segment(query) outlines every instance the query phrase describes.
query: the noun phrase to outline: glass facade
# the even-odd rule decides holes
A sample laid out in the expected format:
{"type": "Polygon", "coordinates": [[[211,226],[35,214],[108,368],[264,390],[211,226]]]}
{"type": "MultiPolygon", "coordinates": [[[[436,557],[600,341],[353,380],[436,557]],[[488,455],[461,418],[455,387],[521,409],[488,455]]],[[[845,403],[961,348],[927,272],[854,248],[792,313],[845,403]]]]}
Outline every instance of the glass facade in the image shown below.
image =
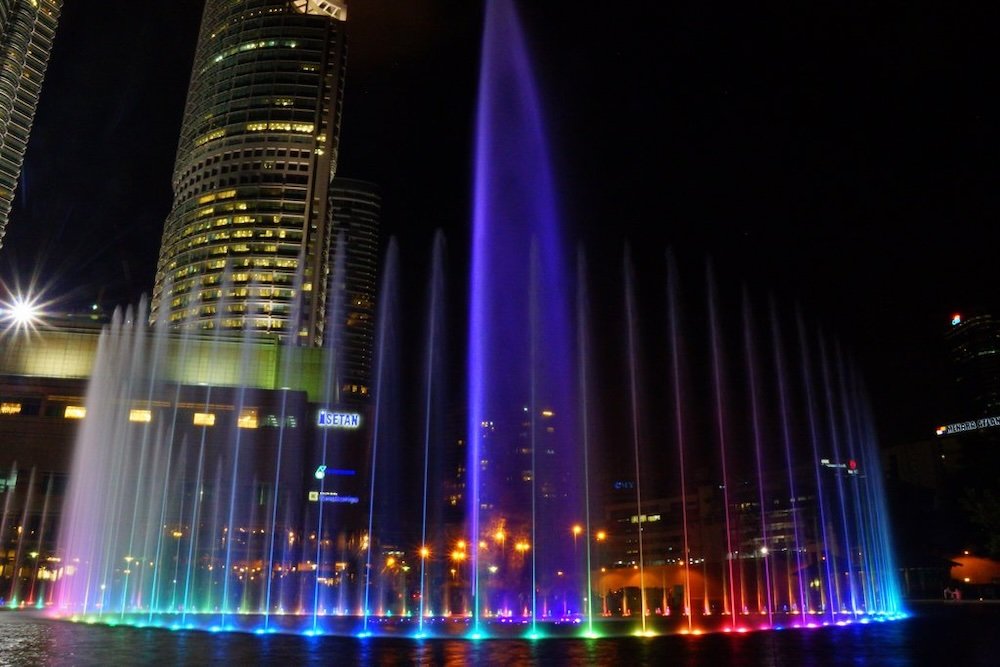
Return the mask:
{"type": "MultiPolygon", "coordinates": [[[[159,344],[169,362],[164,365],[160,380],[188,385],[247,387],[274,390],[286,385],[297,391],[304,391],[314,401],[322,400],[327,351],[318,347],[282,345],[276,335],[256,337],[249,349],[239,340],[218,340],[210,336],[171,335],[161,342],[150,341],[144,354],[152,356],[154,346],[159,344]]],[[[48,378],[85,380],[91,377],[98,352],[100,330],[76,331],[52,329],[40,329],[31,335],[30,343],[6,339],[0,347],[0,377],[48,378]]],[[[11,414],[22,413],[23,406],[0,407],[11,414]]]]}
{"type": "Polygon", "coordinates": [[[345,32],[346,10],[342,2],[289,2],[285,0],[207,0],[202,20],[173,177],[174,202],[163,232],[151,310],[151,319],[167,318],[171,327],[186,330],[244,330],[275,333],[308,345],[321,344],[329,268],[328,200],[330,183],[336,168],[346,55],[345,32]]]}
{"type": "Polygon", "coordinates": [[[331,319],[328,336],[336,335],[338,340],[329,341],[336,352],[337,383],[341,400],[365,399],[369,396],[372,370],[376,307],[375,303],[379,241],[378,231],[381,214],[381,197],[379,189],[370,182],[336,177],[331,184],[330,201],[331,231],[331,267],[343,266],[343,278],[334,275],[334,303],[340,306],[331,319]]]}
{"type": "Polygon", "coordinates": [[[3,242],[6,227],[49,57],[62,4],[61,0],[0,0],[0,248],[3,242]]]}

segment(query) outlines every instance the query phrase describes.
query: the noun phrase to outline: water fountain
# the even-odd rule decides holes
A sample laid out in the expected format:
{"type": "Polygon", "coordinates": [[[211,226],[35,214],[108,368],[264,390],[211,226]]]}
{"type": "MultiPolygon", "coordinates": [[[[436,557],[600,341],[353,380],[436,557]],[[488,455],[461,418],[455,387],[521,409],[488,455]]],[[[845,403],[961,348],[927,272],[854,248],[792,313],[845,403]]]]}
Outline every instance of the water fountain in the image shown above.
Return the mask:
{"type": "MultiPolygon", "coordinates": [[[[881,621],[902,614],[888,534],[876,443],[860,377],[846,353],[798,316],[791,328],[772,301],[763,318],[747,292],[736,309],[723,307],[710,266],[704,281],[704,321],[684,322],[678,264],[669,253],[657,304],[645,303],[638,287],[660,279],[635,275],[635,262],[626,250],[618,328],[594,317],[584,252],[573,262],[560,224],[539,101],[512,2],[488,2],[479,99],[463,428],[449,433],[443,404],[448,367],[460,362],[445,344],[443,238],[435,239],[424,320],[401,322],[397,247],[391,243],[382,274],[373,397],[364,405],[337,404],[334,330],[323,350],[278,345],[248,331],[240,336],[183,334],[145,325],[145,304],[117,316],[101,337],[60,528],[58,577],[27,594],[61,617],[90,622],[269,633],[490,637],[522,637],[721,632],[881,621]],[[403,331],[420,331],[418,381],[407,384],[403,331]],[[260,377],[261,355],[279,358],[271,377],[260,377]],[[624,417],[600,413],[615,405],[624,417]],[[598,369],[615,367],[613,379],[598,369]]],[[[331,300],[330,322],[341,321],[338,299],[331,300]]],[[[334,285],[344,269],[340,259],[332,270],[334,285]]]]}

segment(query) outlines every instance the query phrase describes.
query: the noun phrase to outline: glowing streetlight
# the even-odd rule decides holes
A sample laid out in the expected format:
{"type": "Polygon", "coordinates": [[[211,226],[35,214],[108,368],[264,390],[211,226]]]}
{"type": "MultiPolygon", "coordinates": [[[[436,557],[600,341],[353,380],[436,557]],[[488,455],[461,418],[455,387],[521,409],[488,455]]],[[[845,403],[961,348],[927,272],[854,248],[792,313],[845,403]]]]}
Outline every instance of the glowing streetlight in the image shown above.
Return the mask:
{"type": "Polygon", "coordinates": [[[419,554],[422,559],[427,559],[430,555],[430,549],[426,546],[422,546],[419,551],[419,554]]]}
{"type": "Polygon", "coordinates": [[[596,541],[601,542],[605,541],[607,539],[607,535],[606,531],[602,530],[598,530],[595,536],[596,541]]]}

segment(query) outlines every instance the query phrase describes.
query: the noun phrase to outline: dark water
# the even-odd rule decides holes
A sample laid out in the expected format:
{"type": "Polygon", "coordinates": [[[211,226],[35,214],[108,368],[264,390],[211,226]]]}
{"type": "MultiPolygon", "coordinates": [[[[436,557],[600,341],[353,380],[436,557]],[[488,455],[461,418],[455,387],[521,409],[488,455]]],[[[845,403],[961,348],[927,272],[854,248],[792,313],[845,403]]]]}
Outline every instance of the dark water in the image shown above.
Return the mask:
{"type": "Polygon", "coordinates": [[[536,642],[509,640],[472,642],[451,640],[416,641],[391,639],[317,638],[275,635],[221,634],[83,625],[41,618],[30,612],[0,612],[0,665],[232,665],[236,667],[255,665],[325,665],[366,664],[391,665],[502,665],[525,664],[560,665],[766,665],[795,667],[876,665],[889,667],[919,665],[957,667],[1000,666],[1000,604],[968,603],[914,605],[912,618],[891,623],[753,633],[741,635],[670,636],[650,639],[550,640],[536,642]]]}

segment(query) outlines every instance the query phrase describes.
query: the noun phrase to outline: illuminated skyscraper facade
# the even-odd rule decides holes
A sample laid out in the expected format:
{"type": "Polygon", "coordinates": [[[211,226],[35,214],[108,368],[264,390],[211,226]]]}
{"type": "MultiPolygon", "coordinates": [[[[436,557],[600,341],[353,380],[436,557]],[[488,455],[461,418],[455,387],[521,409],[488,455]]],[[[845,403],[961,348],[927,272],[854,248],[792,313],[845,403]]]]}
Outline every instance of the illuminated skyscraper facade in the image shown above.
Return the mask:
{"type": "Polygon", "coordinates": [[[0,0],[0,248],[2,244],[20,172],[62,5],[62,0],[0,0]]]}
{"type": "Polygon", "coordinates": [[[165,317],[171,327],[181,329],[273,332],[302,344],[319,345],[323,339],[330,264],[329,186],[336,169],[346,56],[346,4],[339,0],[207,0],[203,15],[173,175],[174,202],[164,228],[151,307],[153,321],[165,317]]]}

